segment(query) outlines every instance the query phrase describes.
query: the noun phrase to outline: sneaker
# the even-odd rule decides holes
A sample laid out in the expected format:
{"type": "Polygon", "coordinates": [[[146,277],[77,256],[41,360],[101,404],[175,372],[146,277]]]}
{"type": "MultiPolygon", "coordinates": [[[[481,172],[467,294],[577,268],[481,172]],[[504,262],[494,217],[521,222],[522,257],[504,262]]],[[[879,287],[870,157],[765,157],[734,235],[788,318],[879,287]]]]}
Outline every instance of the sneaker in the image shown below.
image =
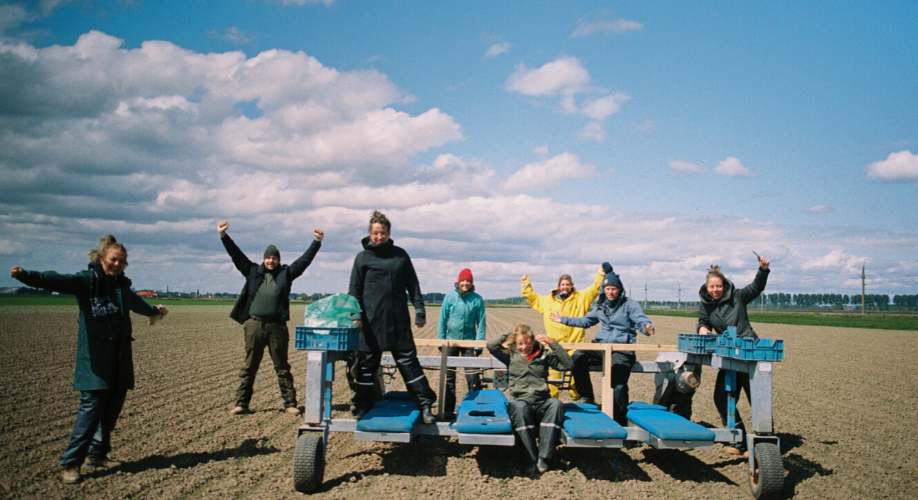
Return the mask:
{"type": "Polygon", "coordinates": [[[287,407],[285,410],[286,413],[293,416],[299,416],[301,413],[298,408],[294,407],[287,407]]]}
{"type": "Polygon", "coordinates": [[[248,412],[248,409],[245,407],[237,406],[230,410],[230,414],[235,415],[239,415],[244,414],[248,412]]]}
{"type": "Polygon", "coordinates": [[[423,422],[426,424],[431,424],[435,423],[436,419],[431,410],[430,406],[422,407],[421,413],[423,422]]]}
{"type": "Polygon", "coordinates": [[[547,472],[550,468],[549,464],[548,463],[545,459],[540,457],[537,464],[537,469],[539,473],[543,473],[547,472]]]}
{"type": "Polygon", "coordinates": [[[89,457],[85,460],[84,465],[86,467],[91,467],[112,468],[120,466],[122,463],[118,461],[110,460],[106,457],[89,457]]]}
{"type": "Polygon", "coordinates": [[[79,467],[72,466],[65,468],[63,475],[63,484],[75,484],[81,482],[81,473],[79,467]]]}

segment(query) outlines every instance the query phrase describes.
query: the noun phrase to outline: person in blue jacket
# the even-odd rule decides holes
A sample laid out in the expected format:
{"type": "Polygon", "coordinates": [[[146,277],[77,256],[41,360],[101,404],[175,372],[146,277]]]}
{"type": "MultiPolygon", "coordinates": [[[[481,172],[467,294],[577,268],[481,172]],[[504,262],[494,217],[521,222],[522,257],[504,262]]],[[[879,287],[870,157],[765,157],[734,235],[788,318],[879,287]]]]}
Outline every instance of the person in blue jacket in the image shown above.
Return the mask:
{"type": "MultiPolygon", "coordinates": [[[[584,317],[567,317],[555,312],[550,316],[550,320],[570,326],[589,328],[601,322],[601,329],[593,342],[599,343],[632,344],[636,343],[636,335],[638,331],[646,335],[655,335],[654,327],[643,311],[639,303],[625,296],[624,288],[619,276],[610,270],[603,280],[602,287],[603,291],[590,311],[584,317]]],[[[629,401],[628,381],[637,357],[633,351],[613,351],[612,358],[613,415],[614,420],[623,426],[627,425],[627,408],[629,401]]],[[[578,350],[572,356],[574,363],[572,375],[581,395],[581,400],[595,401],[590,377],[589,366],[593,360],[603,362],[603,351],[582,351],[578,350]]]]}
{"type": "MultiPolygon", "coordinates": [[[[459,274],[454,290],[445,296],[441,308],[438,325],[437,339],[486,341],[486,315],[484,302],[481,296],[474,291],[473,276],[470,269],[463,269],[459,274]]],[[[455,419],[456,393],[456,370],[449,369],[446,376],[446,390],[444,396],[444,413],[443,420],[451,420],[455,419]]],[[[449,346],[446,351],[448,356],[474,357],[481,354],[482,348],[466,348],[449,346]]],[[[466,373],[467,386],[469,391],[481,389],[481,375],[477,370],[473,373],[466,373]]]]}
{"type": "Polygon", "coordinates": [[[99,246],[89,252],[90,261],[88,269],[75,274],[59,274],[52,271],[42,272],[25,270],[18,266],[11,268],[10,276],[29,286],[75,296],[79,309],[79,325],[73,389],[80,391],[79,406],[70,441],[59,462],[64,469],[63,481],[66,485],[81,482],[81,465],[85,468],[110,468],[120,466],[120,462],[109,459],[108,455],[111,450],[111,435],[121,413],[127,392],[134,388],[135,379],[132,352],[132,329],[131,312],[158,319],[166,313],[162,306],[150,306],[133,291],[131,280],[123,275],[127,264],[127,249],[110,234],[101,238],[99,246]]]}

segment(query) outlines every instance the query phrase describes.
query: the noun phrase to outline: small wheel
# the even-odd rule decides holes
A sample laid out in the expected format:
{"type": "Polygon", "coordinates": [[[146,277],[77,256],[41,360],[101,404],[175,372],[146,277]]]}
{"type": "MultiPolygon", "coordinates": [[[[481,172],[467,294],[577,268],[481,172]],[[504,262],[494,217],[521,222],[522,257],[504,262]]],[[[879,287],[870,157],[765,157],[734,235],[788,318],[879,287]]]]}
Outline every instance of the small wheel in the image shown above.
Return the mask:
{"type": "Polygon", "coordinates": [[[293,476],[294,486],[297,491],[305,493],[312,493],[317,491],[323,480],[325,462],[323,438],[322,433],[308,432],[300,435],[296,442],[293,463],[293,476]]]}
{"type": "Polygon", "coordinates": [[[783,460],[777,445],[769,442],[761,442],[754,445],[754,467],[750,479],[750,486],[754,497],[759,500],[770,500],[780,498],[783,488],[784,479],[783,460]]]}

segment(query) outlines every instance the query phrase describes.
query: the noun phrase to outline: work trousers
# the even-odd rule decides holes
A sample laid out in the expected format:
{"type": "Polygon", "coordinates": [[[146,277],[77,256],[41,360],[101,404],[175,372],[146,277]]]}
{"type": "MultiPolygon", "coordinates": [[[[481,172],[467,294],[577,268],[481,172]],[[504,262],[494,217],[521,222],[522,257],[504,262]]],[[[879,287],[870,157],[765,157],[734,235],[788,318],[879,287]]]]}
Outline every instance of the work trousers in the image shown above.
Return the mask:
{"type": "MultiPolygon", "coordinates": [[[[720,416],[723,426],[727,426],[727,398],[729,393],[725,388],[725,382],[726,370],[718,370],[713,397],[716,408],[720,416]]],[[[751,392],[749,374],[741,372],[736,372],[736,386],[732,392],[733,397],[738,400],[740,388],[745,392],[747,400],[751,407],[751,392]]],[[[744,424],[737,409],[735,412],[735,428],[745,430],[744,424]]]]}
{"type": "MultiPolygon", "coordinates": [[[[432,390],[419,362],[416,349],[412,348],[407,350],[396,350],[390,351],[395,361],[398,370],[405,383],[409,394],[418,407],[432,407],[437,398],[436,393],[432,390]]],[[[374,390],[375,378],[380,367],[382,352],[372,352],[358,351],[357,358],[357,367],[354,387],[353,404],[357,410],[370,410],[375,403],[374,390]]]]}
{"type": "Polygon", "coordinates": [[[266,347],[273,363],[284,405],[288,408],[297,406],[296,393],[288,359],[289,335],[286,322],[280,321],[273,322],[250,319],[244,323],[245,358],[243,366],[239,371],[240,383],[236,393],[236,405],[243,408],[248,408],[252,396],[255,379],[266,347]]]}
{"type": "Polygon", "coordinates": [[[522,457],[525,465],[535,464],[538,458],[550,459],[557,445],[559,438],[564,415],[563,403],[555,398],[549,398],[539,404],[534,405],[518,400],[507,404],[507,408],[511,423],[519,440],[522,457]],[[538,435],[538,447],[536,441],[538,435]]]}
{"type": "MultiPolygon", "coordinates": [[[[613,390],[613,419],[623,426],[627,426],[627,409],[629,402],[629,391],[628,384],[633,366],[636,362],[636,355],[632,352],[612,351],[612,378],[611,383],[613,390]]],[[[589,368],[591,361],[602,363],[605,355],[602,351],[577,351],[572,355],[573,366],[572,375],[581,397],[596,401],[591,381],[589,368]]]]}
{"type": "Polygon", "coordinates": [[[126,389],[82,391],[76,419],[69,443],[59,462],[61,466],[68,467],[81,466],[87,457],[102,459],[106,458],[111,449],[110,442],[111,434],[120,415],[127,393],[126,389]]]}
{"type": "MultiPolygon", "coordinates": [[[[446,391],[444,395],[444,412],[454,413],[456,406],[456,387],[457,369],[447,369],[446,380],[446,391]]],[[[466,372],[465,375],[468,391],[481,390],[481,376],[478,369],[472,368],[465,368],[466,372]]],[[[448,347],[447,356],[477,357],[475,348],[448,347]]]]}

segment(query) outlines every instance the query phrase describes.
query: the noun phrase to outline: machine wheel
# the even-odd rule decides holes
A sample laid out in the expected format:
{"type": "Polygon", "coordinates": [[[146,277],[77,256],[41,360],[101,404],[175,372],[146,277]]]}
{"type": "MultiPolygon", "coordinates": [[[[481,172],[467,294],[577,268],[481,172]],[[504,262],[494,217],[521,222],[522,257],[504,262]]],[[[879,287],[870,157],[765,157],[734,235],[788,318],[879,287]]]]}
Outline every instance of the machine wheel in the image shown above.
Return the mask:
{"type": "Polygon", "coordinates": [[[759,442],[754,445],[754,467],[750,479],[750,486],[754,497],[759,500],[770,500],[780,498],[783,488],[784,478],[783,461],[777,445],[769,442],[759,442]]]}
{"type": "Polygon", "coordinates": [[[308,432],[300,435],[296,442],[293,461],[293,476],[294,486],[297,491],[305,493],[312,493],[318,490],[323,481],[325,457],[322,433],[308,432]]]}

